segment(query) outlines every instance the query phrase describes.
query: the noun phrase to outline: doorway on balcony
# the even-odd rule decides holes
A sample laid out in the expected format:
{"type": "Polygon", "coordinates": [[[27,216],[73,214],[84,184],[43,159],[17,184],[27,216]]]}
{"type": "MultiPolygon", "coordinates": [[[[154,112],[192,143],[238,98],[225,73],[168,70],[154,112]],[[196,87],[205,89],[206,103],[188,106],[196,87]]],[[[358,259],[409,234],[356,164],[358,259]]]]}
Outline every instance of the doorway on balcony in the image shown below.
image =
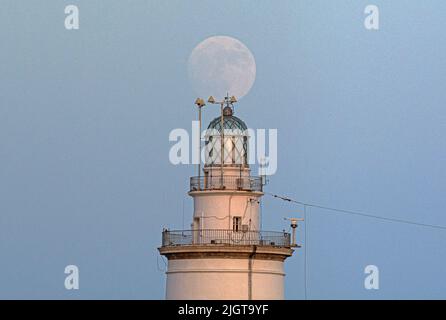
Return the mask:
{"type": "Polygon", "coordinates": [[[233,232],[238,232],[242,231],[242,217],[238,216],[234,216],[233,219],[233,232]]]}

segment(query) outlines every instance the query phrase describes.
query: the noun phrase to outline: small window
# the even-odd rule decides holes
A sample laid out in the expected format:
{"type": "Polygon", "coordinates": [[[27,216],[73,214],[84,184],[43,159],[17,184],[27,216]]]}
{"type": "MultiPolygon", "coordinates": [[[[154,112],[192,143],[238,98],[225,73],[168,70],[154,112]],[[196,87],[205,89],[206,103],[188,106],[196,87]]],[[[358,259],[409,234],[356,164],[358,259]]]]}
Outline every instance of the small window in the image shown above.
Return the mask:
{"type": "Polygon", "coordinates": [[[242,227],[242,218],[240,217],[233,217],[233,231],[237,232],[241,231],[242,227]]]}

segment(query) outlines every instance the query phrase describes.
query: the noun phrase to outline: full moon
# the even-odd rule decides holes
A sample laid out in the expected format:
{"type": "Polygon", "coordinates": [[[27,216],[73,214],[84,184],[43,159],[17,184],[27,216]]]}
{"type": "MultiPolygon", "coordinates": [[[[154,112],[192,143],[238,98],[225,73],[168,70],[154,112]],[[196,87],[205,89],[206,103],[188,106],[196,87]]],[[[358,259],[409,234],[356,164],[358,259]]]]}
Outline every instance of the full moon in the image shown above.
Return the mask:
{"type": "Polygon", "coordinates": [[[234,38],[226,36],[214,36],[204,40],[193,49],[188,61],[188,71],[189,79],[193,88],[200,97],[206,98],[211,95],[220,100],[228,93],[231,96],[235,96],[239,99],[246,95],[250,90],[254,83],[256,75],[256,65],[254,57],[250,50],[241,42],[234,38]]]}

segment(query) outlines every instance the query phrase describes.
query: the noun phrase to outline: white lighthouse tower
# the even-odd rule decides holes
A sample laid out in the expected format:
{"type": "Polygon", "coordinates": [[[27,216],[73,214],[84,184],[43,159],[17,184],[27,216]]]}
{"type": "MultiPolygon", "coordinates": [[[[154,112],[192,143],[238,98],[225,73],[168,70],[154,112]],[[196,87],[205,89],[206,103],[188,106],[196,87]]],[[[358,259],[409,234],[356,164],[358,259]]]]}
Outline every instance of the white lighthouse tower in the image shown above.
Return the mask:
{"type": "MultiPolygon", "coordinates": [[[[221,115],[210,122],[205,137],[205,149],[206,161],[202,173],[199,168],[199,177],[191,177],[189,194],[194,200],[193,220],[189,230],[163,230],[162,245],[158,251],[168,259],[166,290],[166,299],[188,299],[201,300],[205,299],[222,300],[261,300],[284,299],[284,262],[293,252],[290,234],[285,232],[268,232],[260,230],[260,201],[263,194],[263,180],[259,177],[252,176],[248,162],[248,135],[246,123],[234,115],[233,104],[237,100],[227,96],[221,103],[221,115]]],[[[205,101],[198,99],[197,104],[201,110],[205,101]]],[[[216,103],[212,97],[207,102],[216,103]]]]}

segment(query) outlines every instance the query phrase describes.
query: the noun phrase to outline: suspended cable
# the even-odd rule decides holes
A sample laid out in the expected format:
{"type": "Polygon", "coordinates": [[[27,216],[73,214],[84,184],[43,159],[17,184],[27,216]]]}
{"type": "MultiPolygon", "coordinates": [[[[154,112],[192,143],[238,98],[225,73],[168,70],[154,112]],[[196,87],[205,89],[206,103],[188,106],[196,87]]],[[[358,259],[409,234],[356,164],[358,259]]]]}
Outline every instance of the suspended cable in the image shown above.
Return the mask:
{"type": "Polygon", "coordinates": [[[367,213],[356,211],[340,209],[325,206],[314,204],[306,203],[299,201],[286,197],[280,196],[270,193],[264,192],[273,197],[289,202],[295,203],[304,206],[322,209],[336,212],[345,214],[361,216],[386,221],[399,223],[413,225],[430,228],[437,229],[446,230],[446,226],[429,224],[421,223],[408,220],[392,218],[385,217],[367,213]]]}

